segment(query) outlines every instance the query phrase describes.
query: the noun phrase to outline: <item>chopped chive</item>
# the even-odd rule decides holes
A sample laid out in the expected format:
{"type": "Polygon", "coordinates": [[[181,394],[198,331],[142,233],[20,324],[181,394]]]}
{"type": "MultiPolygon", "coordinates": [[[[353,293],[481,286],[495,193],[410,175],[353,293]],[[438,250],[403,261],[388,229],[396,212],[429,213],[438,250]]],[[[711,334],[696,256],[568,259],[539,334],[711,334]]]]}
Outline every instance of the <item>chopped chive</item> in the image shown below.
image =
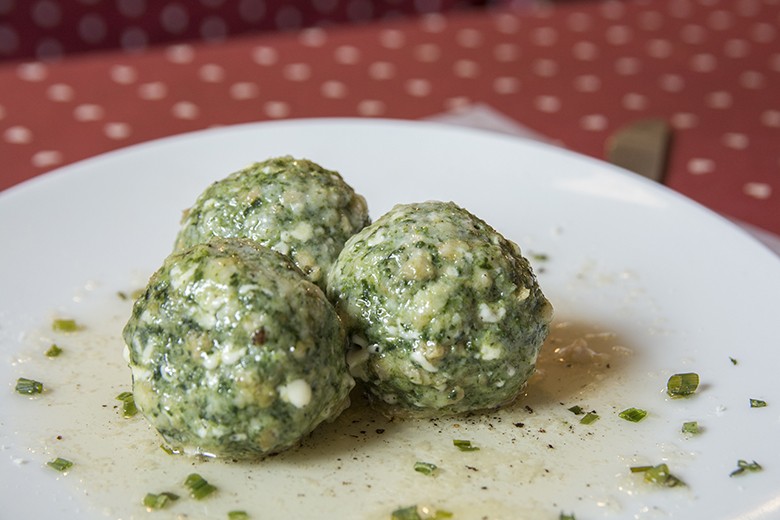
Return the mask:
{"type": "Polygon", "coordinates": [[[664,487],[670,487],[685,486],[684,482],[669,472],[668,466],[664,463],[654,466],[639,466],[630,468],[632,473],[644,472],[644,481],[651,483],[660,485],[664,487]]]}
{"type": "Polygon", "coordinates": [[[249,520],[249,514],[244,511],[231,511],[227,513],[228,520],[249,520]]]}
{"type": "Polygon", "coordinates": [[[589,425],[596,421],[600,418],[598,414],[591,412],[589,412],[585,415],[584,415],[580,421],[581,424],[589,425]]]}
{"type": "Polygon", "coordinates": [[[731,361],[732,365],[736,365],[738,364],[738,360],[732,357],[729,357],[730,361],[731,361]]]}
{"type": "Polygon", "coordinates": [[[84,328],[73,319],[54,319],[52,323],[52,330],[60,332],[75,332],[84,328]]]}
{"type": "Polygon", "coordinates": [[[164,444],[160,444],[160,448],[166,453],[169,455],[178,455],[182,453],[178,450],[164,444]]]}
{"type": "Polygon", "coordinates": [[[414,470],[425,475],[431,475],[437,470],[437,466],[435,464],[424,462],[417,461],[414,465],[414,470]]]}
{"type": "Polygon", "coordinates": [[[135,416],[138,412],[134,399],[132,392],[124,391],[117,395],[116,399],[122,402],[122,413],[124,418],[129,418],[135,416]]]}
{"type": "Polygon", "coordinates": [[[531,256],[533,260],[538,261],[545,261],[549,260],[549,255],[545,253],[531,253],[531,256]]]}
{"type": "Polygon", "coordinates": [[[47,462],[47,466],[48,466],[60,472],[65,472],[73,466],[73,462],[62,458],[58,457],[51,461],[47,462]]]}
{"type": "Polygon", "coordinates": [[[167,492],[163,492],[159,494],[147,493],[143,500],[143,504],[149,511],[163,509],[169,506],[174,501],[178,500],[179,496],[173,493],[167,492]]]}
{"type": "Polygon", "coordinates": [[[391,513],[391,520],[422,520],[416,505],[412,505],[414,506],[410,506],[397,509],[391,513]]]}
{"type": "Polygon", "coordinates": [[[750,401],[750,407],[753,408],[758,408],[765,407],[767,406],[767,402],[763,400],[755,399],[751,398],[750,401]]]}
{"type": "Polygon", "coordinates": [[[754,472],[762,471],[763,469],[761,465],[755,461],[749,463],[744,460],[738,460],[738,468],[731,472],[729,476],[731,477],[739,475],[747,471],[754,472]]]}
{"type": "Polygon", "coordinates": [[[569,408],[567,409],[576,415],[582,415],[585,413],[583,409],[578,405],[576,405],[569,408]]]}
{"type": "Polygon", "coordinates": [[[691,434],[695,435],[700,433],[701,431],[697,421],[691,421],[687,422],[684,422],[681,429],[682,433],[691,434]]]}
{"type": "Polygon", "coordinates": [[[700,380],[698,373],[679,373],[671,376],[667,383],[667,392],[670,397],[675,398],[687,397],[693,394],[698,387],[700,380]]]}
{"type": "Polygon", "coordinates": [[[18,378],[16,383],[15,390],[17,393],[29,395],[39,394],[43,392],[43,383],[27,378],[21,377],[18,378]]]}
{"type": "Polygon", "coordinates": [[[45,351],[44,355],[49,358],[58,357],[63,351],[63,349],[58,346],[59,345],[53,344],[45,351]]]}
{"type": "Polygon", "coordinates": [[[576,520],[576,518],[574,514],[573,513],[569,513],[569,514],[561,512],[559,516],[559,520],[576,520]]]}
{"type": "Polygon", "coordinates": [[[619,413],[619,417],[625,420],[632,422],[639,422],[644,419],[647,415],[647,411],[631,407],[619,413]]]}
{"type": "Polygon", "coordinates": [[[470,451],[476,451],[480,449],[479,447],[473,446],[470,440],[463,440],[455,439],[452,444],[461,451],[467,452],[470,451]]]}
{"type": "Polygon", "coordinates": [[[190,497],[200,500],[215,492],[217,488],[209,483],[197,473],[193,473],[188,476],[183,484],[190,490],[190,497]]]}

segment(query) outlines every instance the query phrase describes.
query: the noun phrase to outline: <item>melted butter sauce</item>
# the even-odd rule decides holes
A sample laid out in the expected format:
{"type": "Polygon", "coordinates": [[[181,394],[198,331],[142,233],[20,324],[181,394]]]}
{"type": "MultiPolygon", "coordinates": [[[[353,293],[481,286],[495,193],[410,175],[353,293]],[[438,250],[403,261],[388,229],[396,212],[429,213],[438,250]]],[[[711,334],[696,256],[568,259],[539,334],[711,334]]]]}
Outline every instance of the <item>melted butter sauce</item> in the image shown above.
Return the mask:
{"type": "MultiPolygon", "coordinates": [[[[621,409],[644,404],[635,396],[648,394],[650,399],[660,400],[653,385],[658,375],[644,372],[634,339],[561,307],[525,392],[516,402],[500,410],[454,418],[427,420],[389,420],[370,408],[359,392],[353,392],[353,405],[332,423],[321,426],[297,448],[259,462],[244,463],[169,455],[160,448],[161,440],[140,415],[125,420],[115,395],[130,389],[130,372],[123,359],[121,332],[132,305],[109,288],[89,289],[63,312],[85,326],[81,331],[68,334],[49,332],[47,322],[27,334],[13,362],[19,373],[34,375],[46,383],[46,393],[27,402],[29,413],[18,418],[15,434],[19,444],[27,448],[18,463],[42,464],[58,456],[74,461],[74,466],[61,479],[62,486],[71,486],[97,518],[136,519],[151,518],[141,502],[146,493],[174,492],[182,497],[170,507],[154,513],[153,518],[197,519],[226,518],[229,511],[244,510],[254,519],[326,518],[387,519],[394,509],[415,504],[452,511],[457,519],[557,518],[561,511],[612,517],[654,518],[659,514],[646,499],[653,493],[627,470],[632,465],[653,463],[642,446],[653,445],[652,429],[616,418],[621,409]],[[200,502],[189,497],[182,481],[195,471],[219,489],[217,493],[200,502]],[[569,408],[576,405],[601,416],[595,423],[584,426],[569,408]],[[417,461],[435,464],[438,469],[430,477],[413,471],[417,461]],[[480,450],[463,453],[453,446],[453,439],[468,439],[480,450]],[[65,350],[60,357],[49,359],[42,354],[54,342],[65,350]]],[[[686,453],[671,444],[664,448],[684,460],[686,453]]],[[[658,324],[648,322],[649,335],[658,324]]]]}

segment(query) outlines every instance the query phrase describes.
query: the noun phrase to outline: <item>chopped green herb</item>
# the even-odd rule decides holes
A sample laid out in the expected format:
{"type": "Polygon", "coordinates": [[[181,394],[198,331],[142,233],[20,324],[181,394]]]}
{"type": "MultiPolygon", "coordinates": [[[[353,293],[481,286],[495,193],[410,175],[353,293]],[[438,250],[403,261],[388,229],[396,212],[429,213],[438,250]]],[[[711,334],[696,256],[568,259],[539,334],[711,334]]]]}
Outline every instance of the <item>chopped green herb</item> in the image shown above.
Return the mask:
{"type": "Polygon", "coordinates": [[[461,451],[467,452],[468,451],[476,451],[480,449],[479,447],[473,446],[470,440],[461,440],[455,439],[452,444],[461,451]]]}
{"type": "Polygon", "coordinates": [[[644,419],[647,415],[647,411],[631,407],[619,413],[619,417],[625,420],[632,422],[639,422],[644,419]]]}
{"type": "Polygon", "coordinates": [[[417,461],[414,465],[414,470],[425,475],[432,475],[437,469],[437,465],[430,463],[417,461]]]}
{"type": "Polygon", "coordinates": [[[685,486],[684,482],[670,473],[667,465],[663,463],[656,466],[639,466],[630,468],[631,472],[634,473],[643,472],[645,481],[665,487],[670,487],[685,486]]]}
{"type": "Polygon", "coordinates": [[[576,415],[582,415],[585,413],[583,409],[578,405],[576,405],[569,408],[567,409],[576,415]]]}
{"type": "Polygon", "coordinates": [[[391,520],[423,520],[419,513],[416,505],[411,506],[400,508],[392,512],[391,516],[391,520]]]}
{"type": "Polygon", "coordinates": [[[57,357],[63,352],[62,348],[55,344],[52,344],[44,353],[46,357],[51,357],[49,358],[57,357]]]}
{"type": "Polygon", "coordinates": [[[739,466],[735,470],[730,473],[730,477],[736,476],[742,474],[747,471],[754,472],[762,471],[763,469],[761,465],[755,461],[749,463],[744,460],[739,460],[737,464],[739,466]]]}
{"type": "Polygon", "coordinates": [[[39,394],[43,392],[43,383],[27,378],[21,377],[18,378],[16,383],[15,390],[17,393],[24,394],[28,395],[39,394]]]}
{"type": "Polygon", "coordinates": [[[59,332],[74,332],[85,328],[79,324],[73,319],[61,319],[55,319],[52,323],[52,330],[59,332]]]}
{"type": "Polygon", "coordinates": [[[691,434],[695,435],[700,433],[701,431],[697,421],[691,421],[687,422],[684,422],[681,429],[682,433],[691,434]]]}
{"type": "Polygon", "coordinates": [[[227,513],[228,519],[229,520],[249,520],[249,514],[244,511],[231,511],[227,513]]]}
{"type": "Polygon", "coordinates": [[[117,395],[116,399],[122,402],[122,413],[124,418],[129,418],[135,416],[138,412],[134,399],[132,392],[126,391],[117,395]]]}
{"type": "Polygon", "coordinates": [[[569,514],[561,512],[559,516],[559,520],[576,520],[576,518],[574,514],[572,513],[569,514]]]}
{"type": "Polygon", "coordinates": [[[591,412],[589,412],[585,415],[584,415],[580,421],[581,424],[589,425],[596,421],[600,418],[598,414],[591,412]]]}
{"type": "Polygon", "coordinates": [[[679,373],[671,376],[667,383],[667,392],[670,397],[675,398],[687,397],[693,394],[698,387],[700,380],[698,373],[679,373]]]}
{"type": "Polygon", "coordinates": [[[181,452],[178,450],[176,450],[171,447],[164,444],[160,444],[160,448],[166,453],[169,455],[179,455],[181,452]]]}
{"type": "Polygon", "coordinates": [[[737,365],[738,364],[738,360],[732,357],[729,357],[730,360],[733,365],[737,365]]]}
{"type": "Polygon", "coordinates": [[[755,399],[751,398],[750,401],[750,407],[753,408],[758,408],[765,407],[767,406],[767,402],[763,400],[755,399]]]}
{"type": "Polygon", "coordinates": [[[167,492],[163,492],[159,494],[147,493],[143,500],[143,504],[149,511],[163,509],[169,506],[174,501],[178,500],[179,496],[173,493],[167,492]]]}
{"type": "Polygon", "coordinates": [[[545,253],[531,253],[531,256],[533,260],[538,261],[545,261],[549,260],[549,255],[545,253]]]}
{"type": "Polygon", "coordinates": [[[200,500],[215,492],[217,488],[209,483],[197,473],[193,473],[188,476],[183,484],[190,490],[190,497],[200,500]]]}
{"type": "Polygon", "coordinates": [[[420,507],[416,505],[400,508],[392,512],[391,516],[391,520],[442,520],[451,518],[454,516],[451,512],[444,510],[437,510],[427,507],[420,507]]]}
{"type": "Polygon", "coordinates": [[[48,466],[60,472],[65,472],[73,466],[73,462],[62,458],[58,457],[51,461],[47,462],[47,466],[48,466]]]}

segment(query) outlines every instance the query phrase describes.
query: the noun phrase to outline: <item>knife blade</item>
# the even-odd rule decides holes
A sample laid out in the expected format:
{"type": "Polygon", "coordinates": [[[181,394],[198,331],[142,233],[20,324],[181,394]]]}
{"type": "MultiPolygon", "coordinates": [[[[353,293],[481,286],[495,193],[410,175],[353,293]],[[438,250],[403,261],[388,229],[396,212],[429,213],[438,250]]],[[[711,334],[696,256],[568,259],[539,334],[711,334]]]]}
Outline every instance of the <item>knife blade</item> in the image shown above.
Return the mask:
{"type": "Polygon", "coordinates": [[[658,182],[663,182],[671,140],[671,128],[665,120],[658,118],[648,118],[635,121],[619,129],[607,139],[605,153],[607,160],[611,163],[658,182]]]}

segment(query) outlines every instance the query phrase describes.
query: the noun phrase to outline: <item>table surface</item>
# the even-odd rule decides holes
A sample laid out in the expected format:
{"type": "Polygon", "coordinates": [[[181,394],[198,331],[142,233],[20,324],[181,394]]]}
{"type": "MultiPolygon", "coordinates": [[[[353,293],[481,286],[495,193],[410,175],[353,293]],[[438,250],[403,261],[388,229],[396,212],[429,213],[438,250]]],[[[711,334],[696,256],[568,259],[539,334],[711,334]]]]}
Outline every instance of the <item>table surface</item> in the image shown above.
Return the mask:
{"type": "Polygon", "coordinates": [[[69,56],[55,62],[0,63],[0,190],[56,168],[107,151],[166,136],[221,125],[277,119],[331,116],[419,119],[484,104],[561,146],[602,159],[609,136],[625,125],[647,117],[663,118],[674,131],[664,184],[722,214],[780,235],[780,0],[640,0],[628,2],[568,2],[537,8],[507,6],[353,25],[269,33],[230,38],[222,42],[177,44],[130,53],[119,50],[69,56]]]}

